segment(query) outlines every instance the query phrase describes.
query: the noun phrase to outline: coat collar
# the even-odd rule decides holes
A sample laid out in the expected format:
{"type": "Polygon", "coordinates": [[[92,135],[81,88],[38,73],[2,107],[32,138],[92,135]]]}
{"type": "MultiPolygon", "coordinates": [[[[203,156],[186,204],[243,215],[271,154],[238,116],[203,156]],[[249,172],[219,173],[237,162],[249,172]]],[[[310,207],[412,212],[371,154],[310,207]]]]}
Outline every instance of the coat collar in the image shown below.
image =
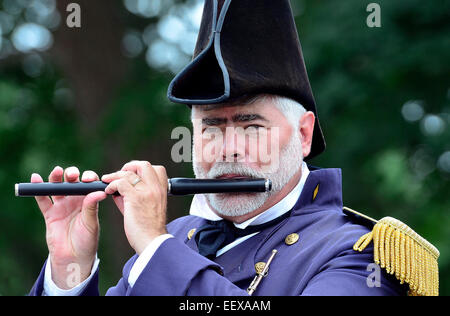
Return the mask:
{"type": "Polygon", "coordinates": [[[318,169],[318,168],[309,166],[311,170],[299,199],[298,200],[293,209],[293,216],[305,212],[309,212],[315,209],[338,208],[342,209],[343,204],[342,199],[342,178],[341,169],[337,168],[318,169]]]}

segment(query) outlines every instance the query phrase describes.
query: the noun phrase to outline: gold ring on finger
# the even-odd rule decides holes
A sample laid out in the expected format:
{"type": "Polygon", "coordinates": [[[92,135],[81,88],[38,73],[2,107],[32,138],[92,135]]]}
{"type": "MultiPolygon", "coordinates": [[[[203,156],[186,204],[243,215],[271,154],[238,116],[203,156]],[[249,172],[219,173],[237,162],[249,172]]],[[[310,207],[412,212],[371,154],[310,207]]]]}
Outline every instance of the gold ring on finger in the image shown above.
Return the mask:
{"type": "Polygon", "coordinates": [[[133,187],[137,185],[138,183],[142,181],[143,180],[139,177],[138,176],[135,180],[134,179],[132,183],[131,183],[133,187]]]}

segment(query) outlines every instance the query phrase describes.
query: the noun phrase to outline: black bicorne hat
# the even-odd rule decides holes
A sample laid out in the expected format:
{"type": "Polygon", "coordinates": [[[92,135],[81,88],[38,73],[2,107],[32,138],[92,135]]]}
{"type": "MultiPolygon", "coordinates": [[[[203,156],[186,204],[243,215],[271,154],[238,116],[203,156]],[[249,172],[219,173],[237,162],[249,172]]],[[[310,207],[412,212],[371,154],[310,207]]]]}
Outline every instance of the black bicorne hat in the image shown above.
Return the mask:
{"type": "Polygon", "coordinates": [[[318,118],[315,103],[304,62],[301,48],[289,0],[205,0],[202,19],[193,59],[171,82],[168,89],[168,97],[171,102],[193,105],[224,103],[241,97],[259,94],[272,94],[288,97],[302,104],[306,110],[313,111],[316,117],[311,152],[305,160],[311,159],[325,150],[325,142],[318,118]]]}

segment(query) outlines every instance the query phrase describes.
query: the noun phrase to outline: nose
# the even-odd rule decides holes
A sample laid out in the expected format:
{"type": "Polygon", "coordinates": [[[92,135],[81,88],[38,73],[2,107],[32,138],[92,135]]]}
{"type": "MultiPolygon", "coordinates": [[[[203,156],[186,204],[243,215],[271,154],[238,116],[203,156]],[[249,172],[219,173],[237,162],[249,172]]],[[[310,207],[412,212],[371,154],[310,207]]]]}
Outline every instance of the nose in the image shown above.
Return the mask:
{"type": "Polygon", "coordinates": [[[245,156],[245,137],[243,140],[240,136],[241,133],[236,132],[234,127],[230,127],[226,129],[226,130],[222,148],[222,157],[223,161],[230,162],[236,162],[243,159],[245,156]]]}
{"type": "Polygon", "coordinates": [[[239,160],[239,154],[237,153],[234,153],[230,154],[222,154],[224,155],[222,157],[223,161],[230,162],[238,162],[239,160]]]}

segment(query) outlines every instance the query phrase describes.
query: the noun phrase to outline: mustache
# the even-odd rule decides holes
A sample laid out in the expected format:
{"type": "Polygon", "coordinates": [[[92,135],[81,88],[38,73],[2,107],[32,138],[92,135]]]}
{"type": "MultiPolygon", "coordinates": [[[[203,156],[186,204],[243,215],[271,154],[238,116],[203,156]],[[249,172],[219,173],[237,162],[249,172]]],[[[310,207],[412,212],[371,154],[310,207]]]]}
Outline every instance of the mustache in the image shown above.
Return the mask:
{"type": "Polygon", "coordinates": [[[221,176],[225,174],[238,174],[246,177],[259,178],[263,178],[267,176],[266,174],[260,171],[254,169],[248,166],[238,162],[217,162],[209,171],[207,175],[208,178],[216,178],[221,176]]]}

